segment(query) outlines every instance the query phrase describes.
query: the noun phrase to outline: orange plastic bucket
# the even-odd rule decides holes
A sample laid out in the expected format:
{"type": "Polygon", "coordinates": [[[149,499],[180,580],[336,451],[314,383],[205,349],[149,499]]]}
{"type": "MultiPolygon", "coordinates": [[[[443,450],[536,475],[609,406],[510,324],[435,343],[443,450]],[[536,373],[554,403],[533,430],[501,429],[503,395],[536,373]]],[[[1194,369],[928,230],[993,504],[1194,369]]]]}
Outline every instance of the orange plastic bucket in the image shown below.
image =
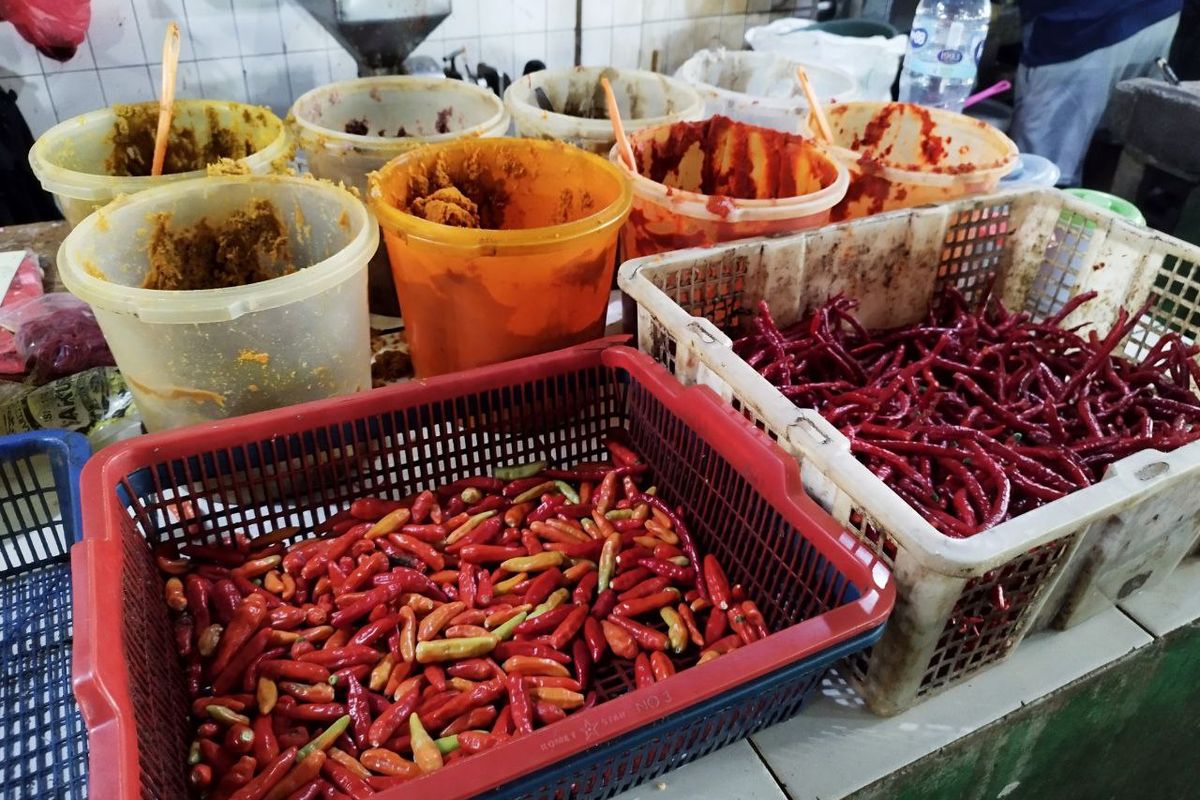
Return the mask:
{"type": "Polygon", "coordinates": [[[557,141],[499,138],[465,140],[424,147],[399,156],[370,177],[370,201],[383,230],[416,374],[423,377],[494,363],[580,343],[602,334],[614,265],[618,230],[630,212],[630,185],[617,168],[598,156],[557,141]],[[480,228],[458,227],[433,220],[432,203],[423,200],[438,183],[447,179],[477,207],[480,228]]]}
{"type": "Polygon", "coordinates": [[[633,182],[633,208],[621,236],[623,258],[631,258],[666,251],[774,233],[799,230],[825,225],[834,206],[843,198],[849,182],[847,169],[825,150],[806,138],[717,116],[701,122],[679,122],[641,130],[629,136],[639,168],[634,175],[614,148],[609,157],[633,182]]]}
{"type": "Polygon", "coordinates": [[[1019,154],[1016,145],[998,129],[984,122],[954,112],[901,103],[853,102],[829,106],[827,112],[834,140],[832,151],[850,169],[850,185],[843,200],[833,211],[833,220],[840,221],[895,209],[946,201],[968,195],[994,191],[1002,177],[1014,168],[1019,154]]]}

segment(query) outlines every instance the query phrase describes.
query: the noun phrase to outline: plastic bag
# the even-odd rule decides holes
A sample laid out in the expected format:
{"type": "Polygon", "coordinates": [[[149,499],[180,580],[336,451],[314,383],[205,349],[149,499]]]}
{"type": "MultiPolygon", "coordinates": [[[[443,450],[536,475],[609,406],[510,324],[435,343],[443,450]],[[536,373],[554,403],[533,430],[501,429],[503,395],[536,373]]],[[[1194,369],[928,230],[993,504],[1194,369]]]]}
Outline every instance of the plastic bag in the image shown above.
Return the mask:
{"type": "Polygon", "coordinates": [[[744,38],[752,50],[774,52],[797,59],[814,63],[836,65],[851,73],[859,84],[860,100],[891,101],[891,88],[896,78],[907,44],[907,36],[901,35],[890,38],[879,36],[861,38],[837,35],[817,30],[807,30],[813,23],[809,21],[786,17],[766,25],[749,29],[744,38]]]}
{"type": "Polygon", "coordinates": [[[112,367],[99,367],[59,379],[39,387],[0,381],[0,435],[46,428],[57,428],[81,432],[87,434],[94,452],[109,444],[141,433],[141,419],[130,392],[118,370],[112,367]]]}
{"type": "Polygon", "coordinates": [[[86,35],[91,15],[90,0],[0,0],[0,20],[7,20],[13,24],[22,37],[34,45],[42,54],[60,61],[67,61],[73,56],[86,35]]]}
{"type": "Polygon", "coordinates": [[[35,385],[99,366],[114,366],[115,362],[90,308],[82,301],[68,293],[52,293],[0,310],[0,327],[13,331],[17,353],[35,385]]]}
{"type": "MultiPolygon", "coordinates": [[[[43,292],[42,284],[44,275],[35,253],[31,251],[16,251],[16,253],[0,253],[0,313],[28,300],[42,296],[43,292]],[[14,274],[10,273],[13,256],[22,258],[14,274]],[[13,274],[6,291],[3,283],[8,274],[13,274]]],[[[12,332],[0,327],[0,375],[11,375],[25,372],[25,359],[18,353],[15,338],[12,332]]]]}

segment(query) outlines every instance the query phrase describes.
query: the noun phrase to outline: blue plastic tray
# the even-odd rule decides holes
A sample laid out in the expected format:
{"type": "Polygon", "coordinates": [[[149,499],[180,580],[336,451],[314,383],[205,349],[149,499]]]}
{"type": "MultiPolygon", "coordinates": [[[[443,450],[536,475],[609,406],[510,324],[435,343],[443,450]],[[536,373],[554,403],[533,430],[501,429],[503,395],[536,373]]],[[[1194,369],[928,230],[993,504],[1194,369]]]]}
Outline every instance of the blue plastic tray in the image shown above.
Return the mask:
{"type": "Polygon", "coordinates": [[[55,430],[0,437],[0,794],[5,800],[86,798],[87,758],[86,732],[71,688],[71,650],[72,626],[69,548],[80,536],[79,473],[91,452],[84,436],[55,430]]]}

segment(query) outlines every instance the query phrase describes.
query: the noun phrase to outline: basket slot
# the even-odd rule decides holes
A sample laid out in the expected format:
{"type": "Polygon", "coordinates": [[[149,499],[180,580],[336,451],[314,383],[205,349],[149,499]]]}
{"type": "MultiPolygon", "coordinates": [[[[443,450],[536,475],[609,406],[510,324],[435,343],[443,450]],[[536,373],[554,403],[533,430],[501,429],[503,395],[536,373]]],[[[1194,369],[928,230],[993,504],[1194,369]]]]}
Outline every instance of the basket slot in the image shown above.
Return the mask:
{"type": "Polygon", "coordinates": [[[1011,204],[1007,203],[984,205],[952,213],[943,240],[934,296],[951,288],[961,293],[970,305],[977,306],[987,297],[1001,268],[1002,258],[1007,246],[1010,223],[1011,204]]]}
{"type": "Polygon", "coordinates": [[[64,560],[68,556],[69,537],[62,521],[50,456],[43,453],[17,456],[0,462],[0,530],[3,534],[0,544],[0,576],[6,577],[52,562],[64,560]]]}

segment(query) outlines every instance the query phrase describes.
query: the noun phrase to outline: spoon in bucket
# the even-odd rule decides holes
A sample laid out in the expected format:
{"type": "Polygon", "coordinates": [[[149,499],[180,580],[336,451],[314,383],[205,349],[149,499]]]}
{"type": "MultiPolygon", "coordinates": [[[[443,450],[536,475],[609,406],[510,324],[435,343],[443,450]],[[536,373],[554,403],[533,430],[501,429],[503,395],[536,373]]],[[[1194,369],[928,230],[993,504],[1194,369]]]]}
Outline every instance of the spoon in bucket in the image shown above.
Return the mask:
{"type": "Polygon", "coordinates": [[[619,108],[611,85],[607,77],[602,75],[600,82],[604,90],[608,114],[620,153],[627,166],[637,175],[638,171],[632,148],[626,134],[620,116],[619,108]]]}
{"type": "Polygon", "coordinates": [[[180,49],[180,31],[176,22],[169,22],[163,44],[162,82],[159,103],[159,111],[151,172],[151,176],[160,176],[163,169],[172,118],[176,79],[180,49]]]}
{"type": "Polygon", "coordinates": [[[827,143],[832,144],[834,140],[830,126],[819,99],[809,80],[806,70],[801,66],[796,67],[796,76],[799,83],[806,96],[812,114],[816,121],[819,135],[827,143]]]}

